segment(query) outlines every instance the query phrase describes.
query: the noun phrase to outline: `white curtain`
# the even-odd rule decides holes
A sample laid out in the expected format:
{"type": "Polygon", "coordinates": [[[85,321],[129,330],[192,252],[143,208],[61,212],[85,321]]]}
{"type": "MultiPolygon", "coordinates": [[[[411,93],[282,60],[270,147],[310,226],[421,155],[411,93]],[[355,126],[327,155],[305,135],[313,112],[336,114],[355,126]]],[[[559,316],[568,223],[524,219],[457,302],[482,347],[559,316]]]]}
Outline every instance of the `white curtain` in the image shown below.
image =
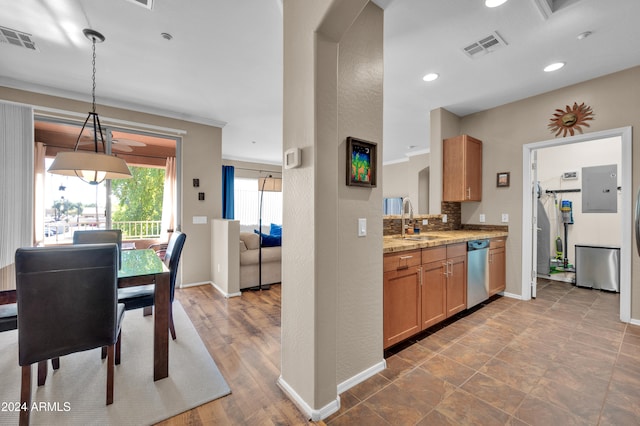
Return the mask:
{"type": "Polygon", "coordinates": [[[35,147],[34,172],[35,177],[34,190],[34,245],[40,244],[44,239],[44,227],[45,205],[45,178],[46,168],[45,162],[46,146],[40,142],[36,142],[35,147]]]}
{"type": "Polygon", "coordinates": [[[163,197],[162,220],[161,224],[162,226],[160,240],[167,243],[169,238],[168,233],[169,229],[175,229],[175,219],[177,215],[176,196],[176,157],[168,157],[166,161],[165,174],[165,179],[163,197]]]}
{"type": "Polygon", "coordinates": [[[33,205],[34,183],[34,135],[33,112],[31,107],[0,102],[0,257],[0,268],[3,272],[0,276],[0,289],[14,288],[15,286],[9,266],[13,266],[16,248],[27,246],[31,246],[33,241],[33,205]]]}

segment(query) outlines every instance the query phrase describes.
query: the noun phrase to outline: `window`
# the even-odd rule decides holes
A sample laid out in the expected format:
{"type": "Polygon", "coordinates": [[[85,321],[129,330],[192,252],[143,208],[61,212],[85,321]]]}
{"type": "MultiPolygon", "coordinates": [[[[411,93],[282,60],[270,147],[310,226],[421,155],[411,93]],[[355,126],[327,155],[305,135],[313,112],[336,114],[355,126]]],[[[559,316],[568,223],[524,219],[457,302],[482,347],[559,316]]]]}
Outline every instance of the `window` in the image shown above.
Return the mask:
{"type": "MultiPolygon", "coordinates": [[[[258,186],[258,179],[252,178],[234,178],[234,214],[235,220],[239,220],[241,226],[244,230],[257,229],[259,221],[260,192],[258,186]]],[[[271,223],[282,224],[282,192],[273,192],[265,191],[263,195],[262,218],[263,232],[268,233],[268,228],[271,223]]]]}
{"type": "MultiPolygon", "coordinates": [[[[40,217],[44,216],[43,244],[71,243],[74,230],[85,229],[122,229],[124,240],[158,240],[161,236],[164,204],[169,200],[163,200],[165,182],[165,169],[169,157],[174,165],[178,143],[176,139],[154,135],[129,132],[103,126],[107,140],[111,145],[113,153],[126,161],[132,173],[133,179],[114,180],[91,186],[78,178],[45,173],[43,201],[43,210],[36,213],[40,217]]],[[[35,140],[46,145],[45,171],[49,168],[57,152],[73,150],[80,128],[74,123],[43,120],[35,120],[35,140]]],[[[80,138],[79,149],[92,149],[92,144],[80,138]]],[[[176,227],[165,222],[164,228],[176,227]]]]}

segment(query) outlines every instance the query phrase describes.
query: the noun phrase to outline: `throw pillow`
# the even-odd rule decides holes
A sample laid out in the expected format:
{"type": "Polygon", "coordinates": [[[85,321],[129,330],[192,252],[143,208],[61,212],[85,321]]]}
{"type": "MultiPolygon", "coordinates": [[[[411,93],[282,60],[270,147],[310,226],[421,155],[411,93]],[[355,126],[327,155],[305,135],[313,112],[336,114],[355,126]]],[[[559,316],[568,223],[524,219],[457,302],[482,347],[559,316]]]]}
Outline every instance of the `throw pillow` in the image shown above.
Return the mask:
{"type": "Polygon", "coordinates": [[[262,239],[262,247],[268,247],[281,246],[281,237],[279,236],[267,235],[268,234],[259,233],[258,230],[254,230],[255,233],[260,235],[262,239]]]}
{"type": "Polygon", "coordinates": [[[270,235],[275,236],[282,236],[282,225],[271,223],[270,228],[270,235]]]}

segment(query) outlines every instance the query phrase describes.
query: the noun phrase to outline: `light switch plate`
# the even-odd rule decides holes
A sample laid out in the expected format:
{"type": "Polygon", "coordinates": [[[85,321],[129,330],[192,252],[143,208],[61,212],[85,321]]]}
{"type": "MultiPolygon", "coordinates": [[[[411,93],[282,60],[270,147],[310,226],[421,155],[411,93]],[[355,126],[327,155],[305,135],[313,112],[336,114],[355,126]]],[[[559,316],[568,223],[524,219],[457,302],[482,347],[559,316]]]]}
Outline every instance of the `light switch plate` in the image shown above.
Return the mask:
{"type": "Polygon", "coordinates": [[[508,223],[509,221],[509,214],[507,213],[502,213],[501,217],[501,221],[504,223],[508,223]]]}
{"type": "Polygon", "coordinates": [[[367,223],[366,218],[359,218],[358,221],[358,235],[359,237],[363,237],[367,235],[367,223]]]}
{"type": "Polygon", "coordinates": [[[480,223],[484,223],[486,222],[486,218],[485,214],[480,214],[479,217],[479,221],[480,223]]]}

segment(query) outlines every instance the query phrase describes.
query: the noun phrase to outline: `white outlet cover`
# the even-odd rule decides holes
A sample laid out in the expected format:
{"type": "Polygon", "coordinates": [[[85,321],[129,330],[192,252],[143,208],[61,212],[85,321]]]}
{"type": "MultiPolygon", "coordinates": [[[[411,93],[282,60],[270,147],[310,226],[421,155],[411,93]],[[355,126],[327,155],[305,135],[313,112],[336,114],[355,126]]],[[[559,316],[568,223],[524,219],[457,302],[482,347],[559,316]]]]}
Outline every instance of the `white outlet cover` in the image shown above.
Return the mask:
{"type": "Polygon", "coordinates": [[[428,225],[428,219],[423,219],[422,221],[422,225],[428,225]]]}
{"type": "Polygon", "coordinates": [[[442,217],[442,223],[447,223],[447,214],[443,214],[442,217]]]}
{"type": "Polygon", "coordinates": [[[480,223],[484,223],[486,222],[486,218],[485,214],[480,214],[479,217],[479,221],[480,223]]]}
{"type": "Polygon", "coordinates": [[[509,214],[505,213],[502,213],[501,217],[501,221],[504,223],[510,222],[509,221],[509,214]]]}

